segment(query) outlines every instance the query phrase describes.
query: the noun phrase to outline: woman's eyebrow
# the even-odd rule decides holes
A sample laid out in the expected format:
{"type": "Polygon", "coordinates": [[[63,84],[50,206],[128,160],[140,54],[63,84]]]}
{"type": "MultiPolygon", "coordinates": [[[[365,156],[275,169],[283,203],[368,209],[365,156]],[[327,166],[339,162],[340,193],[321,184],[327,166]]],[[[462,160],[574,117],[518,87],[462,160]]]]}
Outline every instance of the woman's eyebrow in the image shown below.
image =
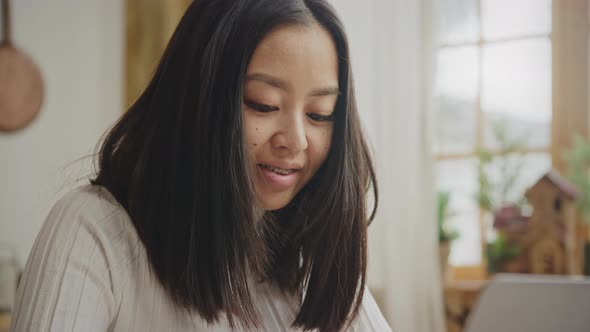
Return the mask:
{"type": "Polygon", "coordinates": [[[308,95],[312,96],[322,96],[339,95],[340,93],[339,89],[336,87],[329,87],[325,88],[322,88],[314,90],[308,95]]]}
{"type": "MultiPolygon", "coordinates": [[[[259,81],[288,92],[291,90],[291,85],[285,81],[268,74],[262,73],[254,73],[246,76],[246,81],[259,81]]],[[[340,93],[338,87],[327,87],[323,88],[319,88],[312,91],[307,95],[315,97],[322,96],[339,95],[340,93]]]]}
{"type": "Polygon", "coordinates": [[[246,81],[251,81],[253,80],[262,82],[272,86],[286,91],[290,91],[290,85],[286,82],[280,79],[267,74],[261,73],[254,73],[246,76],[246,81]]]}

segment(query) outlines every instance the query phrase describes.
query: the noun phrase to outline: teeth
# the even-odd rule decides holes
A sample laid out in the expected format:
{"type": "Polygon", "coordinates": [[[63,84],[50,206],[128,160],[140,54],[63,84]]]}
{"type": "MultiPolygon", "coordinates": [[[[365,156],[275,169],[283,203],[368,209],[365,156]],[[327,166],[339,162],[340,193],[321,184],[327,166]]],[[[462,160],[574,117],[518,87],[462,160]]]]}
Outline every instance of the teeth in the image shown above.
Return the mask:
{"type": "Polygon", "coordinates": [[[271,165],[260,164],[260,166],[264,168],[272,171],[278,174],[284,175],[288,175],[293,173],[296,171],[294,170],[288,170],[276,167],[270,166],[271,165]]]}

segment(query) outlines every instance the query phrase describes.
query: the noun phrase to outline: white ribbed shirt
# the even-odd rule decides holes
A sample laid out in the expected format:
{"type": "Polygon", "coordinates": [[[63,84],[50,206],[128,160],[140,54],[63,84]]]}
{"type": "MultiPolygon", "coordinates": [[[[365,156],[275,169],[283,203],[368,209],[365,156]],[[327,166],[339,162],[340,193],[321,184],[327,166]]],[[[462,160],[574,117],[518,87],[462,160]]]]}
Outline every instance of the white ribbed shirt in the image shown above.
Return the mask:
{"type": "MultiPolygon", "coordinates": [[[[231,331],[227,319],[223,318],[217,324],[209,325],[197,314],[190,314],[174,305],[150,270],[145,250],[126,212],[106,189],[97,186],[87,185],[73,190],[57,202],[49,214],[36,240],[28,260],[18,289],[11,331],[231,331]]],[[[253,297],[261,319],[261,331],[295,331],[291,326],[296,313],[292,302],[271,283],[260,283],[255,286],[253,297]]],[[[391,331],[369,292],[366,289],[360,313],[351,326],[349,331],[391,331]]]]}

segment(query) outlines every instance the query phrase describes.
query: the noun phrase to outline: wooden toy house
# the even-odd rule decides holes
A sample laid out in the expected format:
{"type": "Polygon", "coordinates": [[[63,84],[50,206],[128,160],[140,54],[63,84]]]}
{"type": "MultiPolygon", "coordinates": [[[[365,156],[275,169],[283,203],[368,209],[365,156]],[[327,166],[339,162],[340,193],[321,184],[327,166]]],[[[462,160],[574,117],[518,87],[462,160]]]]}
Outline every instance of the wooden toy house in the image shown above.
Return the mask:
{"type": "Polygon", "coordinates": [[[515,221],[497,228],[513,244],[517,245],[521,250],[520,255],[505,265],[504,272],[547,274],[574,274],[578,272],[577,255],[577,239],[576,235],[575,202],[579,195],[575,187],[555,171],[550,171],[538,180],[532,187],[528,189],[525,195],[533,209],[531,217],[516,216],[510,219],[515,221]]]}

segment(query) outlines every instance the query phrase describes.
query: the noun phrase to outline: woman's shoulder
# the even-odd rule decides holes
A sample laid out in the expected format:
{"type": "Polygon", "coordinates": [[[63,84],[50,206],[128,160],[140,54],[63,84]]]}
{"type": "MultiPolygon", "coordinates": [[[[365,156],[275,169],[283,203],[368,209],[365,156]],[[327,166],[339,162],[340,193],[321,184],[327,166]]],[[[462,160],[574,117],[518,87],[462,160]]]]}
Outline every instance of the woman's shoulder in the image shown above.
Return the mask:
{"type": "Polygon", "coordinates": [[[90,221],[103,219],[118,213],[125,211],[108,190],[101,186],[88,184],[74,188],[69,191],[55,203],[51,211],[58,210],[62,213],[89,217],[90,221]]]}
{"type": "Polygon", "coordinates": [[[135,230],[125,210],[108,190],[101,186],[88,184],[72,189],[56,202],[49,213],[41,231],[39,237],[42,238],[46,236],[53,237],[55,244],[73,242],[79,242],[80,238],[87,236],[92,241],[85,241],[78,245],[85,246],[99,246],[104,253],[109,258],[123,259],[133,253],[138,241],[135,230]]]}
{"type": "Polygon", "coordinates": [[[60,224],[69,228],[73,226],[94,228],[105,231],[109,230],[119,232],[123,231],[128,225],[128,216],[125,210],[108,190],[101,186],[88,184],[72,189],[57,201],[52,208],[47,217],[46,224],[60,224]]]}
{"type": "Polygon", "coordinates": [[[133,257],[134,237],[133,229],[124,210],[107,190],[99,186],[85,185],[71,190],[55,203],[48,215],[35,241],[21,279],[17,296],[13,326],[13,330],[88,330],[86,325],[105,330],[116,314],[124,284],[128,264],[133,257]],[[79,315],[88,315],[89,320],[77,319],[79,315]]]}

